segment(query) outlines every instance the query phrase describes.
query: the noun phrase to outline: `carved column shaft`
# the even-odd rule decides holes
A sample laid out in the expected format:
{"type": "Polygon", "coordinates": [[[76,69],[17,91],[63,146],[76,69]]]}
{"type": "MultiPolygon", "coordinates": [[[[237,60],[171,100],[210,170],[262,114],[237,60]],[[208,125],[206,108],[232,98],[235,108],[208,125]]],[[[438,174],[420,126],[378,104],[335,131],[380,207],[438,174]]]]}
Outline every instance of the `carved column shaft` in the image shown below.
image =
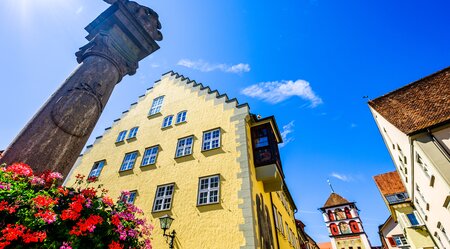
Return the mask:
{"type": "Polygon", "coordinates": [[[155,41],[163,39],[158,30],[160,26],[156,13],[148,8],[126,0],[118,0],[104,12],[85,29],[89,32],[87,39],[91,41],[76,53],[77,59],[80,64],[61,86],[40,109],[5,151],[0,163],[26,162],[37,172],[49,170],[61,172],[65,177],[82,150],[101,114],[116,84],[127,74],[135,74],[139,61],[159,48],[155,41]]]}

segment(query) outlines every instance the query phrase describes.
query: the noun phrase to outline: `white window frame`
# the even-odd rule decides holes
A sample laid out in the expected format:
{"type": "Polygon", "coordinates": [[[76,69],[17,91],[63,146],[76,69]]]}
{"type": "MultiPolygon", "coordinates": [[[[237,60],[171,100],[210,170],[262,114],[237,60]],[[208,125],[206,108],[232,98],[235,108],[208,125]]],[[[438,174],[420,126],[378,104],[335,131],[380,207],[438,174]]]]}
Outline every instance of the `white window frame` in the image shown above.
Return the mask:
{"type": "Polygon", "coordinates": [[[205,151],[215,149],[221,147],[221,130],[220,128],[216,128],[216,129],[205,131],[203,134],[202,151],[205,151]],[[218,136],[214,137],[214,136],[218,134],[218,136]]]}
{"type": "Polygon", "coordinates": [[[95,162],[90,172],[88,177],[99,177],[104,166],[105,162],[105,160],[103,160],[95,162]]]}
{"type": "Polygon", "coordinates": [[[117,143],[124,141],[126,137],[127,131],[128,130],[124,130],[120,132],[119,132],[118,136],[116,140],[116,144],[117,143]]]}
{"type": "Polygon", "coordinates": [[[170,210],[172,205],[174,192],[174,183],[170,184],[169,184],[158,186],[156,190],[154,202],[152,210],[152,212],[157,212],[161,211],[170,210]],[[158,196],[159,192],[162,192],[162,196],[158,196]],[[157,205],[160,205],[160,208],[156,209],[157,205]],[[167,205],[168,203],[168,207],[164,207],[167,205]],[[160,201],[160,203],[156,203],[160,201]]]}
{"type": "Polygon", "coordinates": [[[129,133],[127,139],[131,139],[136,137],[139,127],[136,126],[136,127],[131,128],[129,133]]]}
{"type": "Polygon", "coordinates": [[[211,204],[215,204],[220,202],[220,175],[215,175],[211,176],[203,177],[199,178],[197,204],[199,206],[211,204]],[[202,200],[201,195],[206,193],[206,202],[199,203],[202,200]],[[214,196],[218,199],[216,201],[212,201],[211,199],[212,195],[210,194],[214,193],[214,192],[218,193],[214,196]],[[212,186],[212,180],[218,179],[217,180],[217,186],[212,186]],[[206,188],[202,188],[202,181],[203,181],[206,180],[206,188]]]}
{"type": "Polygon", "coordinates": [[[181,122],[186,122],[187,112],[186,110],[179,112],[176,117],[176,124],[183,123],[181,122]]]}
{"type": "Polygon", "coordinates": [[[407,240],[406,240],[405,236],[401,235],[393,235],[392,237],[394,241],[398,247],[408,246],[409,245],[407,240]],[[398,243],[399,242],[401,243],[398,243]]]}
{"type": "Polygon", "coordinates": [[[126,153],[124,157],[123,161],[120,168],[120,171],[124,171],[133,169],[135,163],[137,158],[137,155],[138,151],[134,151],[132,152],[126,153]],[[129,158],[126,157],[129,156],[129,158]]]}
{"type": "Polygon", "coordinates": [[[168,115],[170,116],[167,116],[163,119],[162,128],[164,128],[168,127],[172,125],[173,117],[173,115],[168,115]]]}
{"type": "Polygon", "coordinates": [[[273,215],[275,222],[276,229],[279,230],[279,226],[278,215],[278,211],[275,205],[272,205],[273,209],[273,215]]]}
{"type": "Polygon", "coordinates": [[[142,159],[141,164],[141,166],[145,166],[153,164],[157,163],[156,162],[159,150],[159,146],[157,145],[155,146],[149,147],[145,149],[142,159]]]}
{"type": "Polygon", "coordinates": [[[133,191],[128,191],[131,193],[128,195],[122,195],[120,199],[121,199],[122,202],[129,204],[134,204],[134,203],[136,199],[137,191],[135,190],[133,191]]]}
{"type": "Polygon", "coordinates": [[[150,116],[155,114],[160,113],[161,108],[163,103],[164,97],[165,96],[160,96],[154,99],[150,110],[149,113],[150,116]]]}
{"type": "Polygon", "coordinates": [[[175,156],[176,158],[184,156],[191,155],[193,151],[194,136],[189,136],[187,137],[186,137],[179,139],[177,143],[176,154],[175,156]],[[190,139],[190,144],[187,144],[187,143],[190,139]]]}

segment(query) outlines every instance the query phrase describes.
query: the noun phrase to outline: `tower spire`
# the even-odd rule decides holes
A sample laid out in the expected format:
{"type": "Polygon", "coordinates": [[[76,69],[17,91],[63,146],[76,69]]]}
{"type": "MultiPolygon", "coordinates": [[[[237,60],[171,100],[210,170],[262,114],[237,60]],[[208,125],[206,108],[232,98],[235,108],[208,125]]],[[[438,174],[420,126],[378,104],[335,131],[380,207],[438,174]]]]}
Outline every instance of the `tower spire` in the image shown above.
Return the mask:
{"type": "Polygon", "coordinates": [[[329,179],[327,179],[328,184],[331,189],[331,192],[334,193],[335,192],[329,179]]]}

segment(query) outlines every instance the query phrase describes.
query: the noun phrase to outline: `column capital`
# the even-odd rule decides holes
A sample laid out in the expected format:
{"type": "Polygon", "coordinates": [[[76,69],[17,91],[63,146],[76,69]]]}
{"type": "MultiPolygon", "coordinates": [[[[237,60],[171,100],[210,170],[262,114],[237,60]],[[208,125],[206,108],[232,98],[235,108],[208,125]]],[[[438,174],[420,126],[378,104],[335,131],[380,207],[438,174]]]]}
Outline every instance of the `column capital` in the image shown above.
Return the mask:
{"type": "Polygon", "coordinates": [[[119,72],[121,78],[126,75],[134,75],[138,67],[138,62],[160,48],[156,42],[162,40],[161,27],[157,13],[151,9],[129,0],[104,0],[112,5],[84,29],[89,33],[85,38],[90,42],[84,46],[76,53],[77,60],[80,64],[87,57],[94,55],[106,58],[115,65],[119,72]]]}

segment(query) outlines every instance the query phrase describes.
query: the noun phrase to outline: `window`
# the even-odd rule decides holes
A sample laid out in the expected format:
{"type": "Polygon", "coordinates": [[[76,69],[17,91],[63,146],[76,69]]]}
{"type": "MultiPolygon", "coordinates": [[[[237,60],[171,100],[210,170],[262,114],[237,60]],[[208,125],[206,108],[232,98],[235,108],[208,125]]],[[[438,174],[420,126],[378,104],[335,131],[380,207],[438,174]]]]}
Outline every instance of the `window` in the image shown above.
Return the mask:
{"type": "Polygon", "coordinates": [[[139,127],[133,127],[132,130],[131,128],[127,139],[131,139],[136,137],[138,130],[139,127]]]}
{"type": "Polygon", "coordinates": [[[120,171],[123,171],[132,169],[136,160],[137,156],[137,151],[134,152],[128,153],[127,153],[124,158],[123,162],[120,168],[120,171]]]}
{"type": "Polygon", "coordinates": [[[172,125],[173,115],[168,115],[170,116],[165,117],[163,121],[162,128],[164,128],[172,125]]]}
{"type": "Polygon", "coordinates": [[[141,166],[145,166],[148,165],[153,164],[157,161],[156,160],[158,153],[158,146],[154,146],[154,147],[147,148],[144,153],[143,158],[141,164],[141,166]]]}
{"type": "Polygon", "coordinates": [[[124,141],[125,138],[127,133],[127,130],[123,130],[125,131],[121,131],[118,136],[116,140],[116,143],[124,141]]]}
{"type": "Polygon", "coordinates": [[[416,213],[410,213],[405,215],[407,216],[407,217],[411,226],[415,226],[420,225],[419,221],[415,214],[416,213]]]}
{"type": "Polygon", "coordinates": [[[386,196],[387,201],[391,204],[397,203],[405,201],[408,197],[408,194],[405,192],[401,193],[399,193],[386,196]]]}
{"type": "Polygon", "coordinates": [[[187,111],[182,111],[178,113],[176,118],[176,122],[177,124],[183,122],[187,121],[186,120],[186,117],[187,111]]]}
{"type": "Polygon", "coordinates": [[[406,238],[402,235],[393,235],[392,237],[395,242],[396,245],[399,246],[403,246],[408,245],[406,238]]]}
{"type": "Polygon", "coordinates": [[[273,214],[276,228],[279,230],[279,225],[278,216],[278,212],[275,206],[273,204],[273,214]]]}
{"type": "Polygon", "coordinates": [[[279,229],[282,234],[284,235],[284,231],[283,222],[282,216],[280,212],[278,212],[278,213],[279,229]]]}
{"type": "Polygon", "coordinates": [[[153,208],[153,212],[166,210],[170,210],[173,197],[174,184],[168,184],[170,185],[159,186],[157,187],[153,208]]]}
{"type": "Polygon", "coordinates": [[[190,137],[183,138],[178,140],[177,148],[176,153],[176,157],[179,157],[188,155],[192,154],[193,136],[188,136],[190,137]]]}
{"type": "Polygon", "coordinates": [[[257,148],[264,147],[269,145],[268,136],[268,130],[264,128],[263,129],[259,129],[256,135],[257,136],[255,140],[255,147],[257,148]]]}
{"type": "Polygon", "coordinates": [[[203,137],[203,144],[202,149],[203,151],[213,149],[220,147],[220,129],[221,128],[210,131],[204,132],[203,137]]]}
{"type": "Polygon", "coordinates": [[[430,172],[426,163],[424,163],[420,155],[416,153],[416,160],[418,164],[422,169],[426,176],[429,177],[431,176],[430,172]]]}
{"type": "Polygon", "coordinates": [[[215,175],[215,176],[200,178],[199,183],[198,201],[198,205],[210,204],[219,202],[219,182],[220,180],[219,175],[215,175]]]}
{"type": "Polygon", "coordinates": [[[285,222],[285,235],[289,240],[289,229],[288,224],[289,223],[285,222]]]}
{"type": "Polygon", "coordinates": [[[159,113],[161,109],[164,97],[165,96],[162,96],[158,97],[154,99],[150,110],[149,115],[153,115],[159,113]]]}
{"type": "Polygon", "coordinates": [[[135,202],[136,196],[137,191],[131,191],[128,193],[123,193],[120,198],[121,201],[125,203],[132,204],[135,202]]]}
{"type": "Polygon", "coordinates": [[[105,160],[103,160],[101,161],[95,162],[89,174],[89,177],[99,177],[100,174],[103,167],[105,163],[105,160]]]}

